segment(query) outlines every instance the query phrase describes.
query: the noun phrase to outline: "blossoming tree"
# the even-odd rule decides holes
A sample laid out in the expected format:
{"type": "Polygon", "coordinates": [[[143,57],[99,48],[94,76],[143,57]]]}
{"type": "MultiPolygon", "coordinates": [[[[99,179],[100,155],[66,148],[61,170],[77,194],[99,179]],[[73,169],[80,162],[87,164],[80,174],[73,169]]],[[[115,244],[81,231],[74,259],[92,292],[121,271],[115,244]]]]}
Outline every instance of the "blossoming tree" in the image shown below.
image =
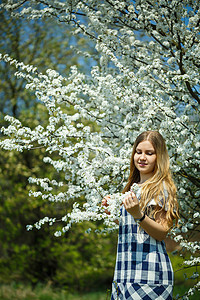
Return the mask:
{"type": "MultiPolygon", "coordinates": [[[[44,161],[51,164],[57,172],[64,172],[66,180],[62,181],[45,178],[30,178],[30,182],[37,184],[41,189],[37,192],[30,191],[35,197],[39,196],[50,201],[69,201],[73,202],[72,209],[61,219],[65,223],[61,232],[55,232],[58,236],[69,229],[73,223],[88,220],[103,220],[107,232],[117,226],[113,221],[118,217],[118,208],[122,197],[120,192],[127,179],[132,144],[138,133],[148,129],[159,130],[166,140],[171,160],[171,167],[177,184],[181,215],[180,227],[173,231],[174,238],[183,248],[192,253],[190,259],[185,261],[185,267],[199,265],[199,260],[196,254],[200,248],[199,242],[200,178],[199,174],[200,152],[200,113],[199,109],[200,101],[200,9],[198,1],[192,0],[135,0],[120,1],[116,0],[61,1],[41,0],[30,1],[26,0],[14,1],[10,0],[3,4],[2,8],[7,10],[17,17],[40,18],[57,18],[58,22],[70,23],[75,29],[74,34],[86,36],[95,41],[99,57],[99,65],[92,68],[90,75],[81,73],[75,66],[71,66],[71,73],[63,77],[53,70],[47,69],[46,74],[39,73],[36,66],[28,66],[11,58],[5,54],[1,54],[1,59],[17,67],[16,77],[24,77],[27,81],[26,88],[33,90],[38,100],[45,105],[49,113],[49,122],[47,127],[38,126],[32,129],[23,126],[20,121],[9,116],[5,119],[11,123],[7,128],[2,128],[3,133],[9,137],[0,142],[3,149],[21,151],[38,147],[45,147],[47,155],[44,161]],[[106,215],[100,205],[101,199],[107,194],[114,195],[110,208],[112,214],[106,215]],[[54,187],[64,187],[65,191],[54,193],[54,187]],[[55,153],[59,158],[55,160],[51,155],[55,153]],[[75,200],[84,198],[84,204],[75,200]],[[88,121],[97,126],[88,126],[88,121]]],[[[187,292],[186,299],[196,289],[200,289],[197,271],[192,276],[196,281],[194,287],[187,292]]],[[[39,229],[44,222],[52,224],[57,220],[47,217],[33,225],[39,229]]]]}

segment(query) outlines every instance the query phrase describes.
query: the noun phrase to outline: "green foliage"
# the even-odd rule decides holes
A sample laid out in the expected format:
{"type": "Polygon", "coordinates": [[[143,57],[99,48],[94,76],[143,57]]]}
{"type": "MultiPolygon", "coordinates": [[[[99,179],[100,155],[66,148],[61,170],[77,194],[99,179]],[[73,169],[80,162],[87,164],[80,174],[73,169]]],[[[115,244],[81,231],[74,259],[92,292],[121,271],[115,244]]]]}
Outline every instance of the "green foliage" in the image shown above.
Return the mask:
{"type": "MultiPolygon", "coordinates": [[[[92,290],[104,286],[106,288],[110,286],[113,274],[116,245],[116,232],[112,237],[98,235],[94,232],[95,228],[94,224],[87,223],[73,226],[69,233],[60,238],[56,238],[54,234],[57,224],[51,227],[45,226],[39,231],[35,229],[27,233],[26,224],[32,224],[41,218],[57,214],[58,220],[60,215],[65,214],[68,208],[68,203],[48,203],[42,199],[30,197],[27,192],[33,187],[29,186],[27,181],[29,176],[44,176],[49,175],[53,178],[56,176],[51,167],[42,163],[43,149],[37,149],[33,152],[27,151],[23,153],[15,153],[2,151],[0,158],[0,204],[1,216],[0,239],[2,242],[0,253],[0,282],[9,284],[13,280],[18,282],[22,281],[31,282],[33,286],[40,282],[46,282],[51,281],[56,286],[63,286],[69,290],[92,290]],[[85,232],[90,226],[93,230],[90,235],[85,232]]],[[[29,123],[29,113],[22,117],[26,117],[26,123],[29,123]]]]}
{"type": "Polygon", "coordinates": [[[25,281],[30,282],[34,285],[40,282],[46,282],[50,281],[57,286],[63,286],[69,290],[86,290],[97,289],[102,286],[109,287],[112,279],[115,260],[116,240],[116,233],[112,237],[97,235],[94,231],[95,227],[94,224],[78,224],[73,226],[69,233],[60,238],[54,237],[55,227],[44,226],[41,230],[26,231],[26,225],[30,224],[47,215],[50,216],[56,211],[59,219],[59,214],[63,214],[67,207],[65,203],[50,204],[42,200],[29,197],[28,192],[27,177],[31,175],[37,175],[38,171],[48,172],[48,168],[38,164],[40,154],[36,152],[32,156],[30,152],[19,154],[8,152],[2,152],[0,159],[0,178],[1,182],[0,189],[1,217],[0,238],[1,242],[0,259],[0,282],[7,283],[11,281],[25,281]],[[88,227],[94,228],[90,234],[85,232],[88,227]]]}
{"type": "MultiPolygon", "coordinates": [[[[200,266],[187,267],[183,265],[184,261],[189,258],[187,252],[184,257],[182,256],[174,255],[170,253],[169,256],[172,263],[173,268],[175,272],[174,273],[174,288],[173,292],[174,298],[178,295],[183,295],[187,292],[189,288],[193,286],[196,281],[196,283],[198,282],[198,278],[194,279],[189,279],[185,280],[186,278],[186,273],[187,273],[188,278],[192,276],[194,272],[200,272],[200,266]]],[[[193,300],[197,299],[198,292],[197,292],[192,296],[189,298],[193,300]]]]}
{"type": "Polygon", "coordinates": [[[192,286],[193,283],[194,285],[194,280],[198,280],[196,279],[191,279],[190,277],[196,272],[200,273],[200,266],[195,266],[189,267],[191,266],[186,266],[183,264],[185,260],[189,259],[189,255],[187,254],[183,256],[181,256],[169,254],[172,265],[175,272],[175,286],[178,286],[184,283],[185,286],[188,287],[192,286]],[[187,279],[185,282],[186,276],[186,272],[187,274],[187,279]]]}
{"type": "MultiPolygon", "coordinates": [[[[46,283],[51,281],[54,286],[64,286],[66,290],[95,290],[105,285],[105,289],[110,286],[113,275],[116,245],[116,234],[110,237],[98,236],[94,231],[94,224],[75,225],[71,231],[61,238],[55,238],[54,233],[57,225],[50,227],[45,225],[41,231],[34,230],[27,233],[26,224],[32,224],[46,216],[57,216],[58,219],[67,212],[69,203],[49,203],[39,198],[29,197],[29,189],[36,189],[28,184],[28,177],[47,177],[56,179],[57,175],[52,167],[43,163],[44,152],[42,148],[21,153],[1,151],[0,162],[0,244],[0,282],[6,284],[2,287],[7,291],[0,298],[13,299],[39,299],[49,299],[45,291],[40,296],[36,296],[30,288],[23,292],[20,286],[13,287],[9,293],[6,285],[13,281],[30,283],[35,286],[40,282],[46,283]],[[85,233],[87,227],[93,227],[91,235],[85,233]]],[[[58,24],[51,19],[51,24],[43,20],[27,20],[13,19],[4,11],[0,11],[0,35],[7,38],[0,41],[0,52],[7,53],[19,61],[23,61],[27,64],[37,65],[38,69],[43,72],[49,68],[55,69],[64,74],[69,71],[69,66],[78,62],[75,52],[70,48],[70,44],[81,46],[81,48],[88,47],[83,39],[77,40],[68,36],[69,30],[66,25],[58,24]]],[[[4,125],[3,115],[9,114],[19,118],[24,125],[32,128],[40,124],[45,125],[47,118],[47,113],[44,107],[37,100],[34,94],[27,91],[23,80],[18,80],[14,77],[15,69],[0,63],[0,124],[4,125]]],[[[92,122],[87,124],[92,127],[92,122]]]]}
{"type": "Polygon", "coordinates": [[[65,238],[61,238],[62,248],[53,249],[59,258],[57,271],[54,278],[54,283],[60,286],[63,286],[71,291],[77,290],[78,291],[88,291],[102,289],[102,287],[109,288],[111,284],[114,270],[116,246],[116,235],[112,236],[102,236],[98,235],[93,231],[89,234],[84,232],[89,226],[94,228],[94,224],[82,224],[73,227],[65,238]]]}

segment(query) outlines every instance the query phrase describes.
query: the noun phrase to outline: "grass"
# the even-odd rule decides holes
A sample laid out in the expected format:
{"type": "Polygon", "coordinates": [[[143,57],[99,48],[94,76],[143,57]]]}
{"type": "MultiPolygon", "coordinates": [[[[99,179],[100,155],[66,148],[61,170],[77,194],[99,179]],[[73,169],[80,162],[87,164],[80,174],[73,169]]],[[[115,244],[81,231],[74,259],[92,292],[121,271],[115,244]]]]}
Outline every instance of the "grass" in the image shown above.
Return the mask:
{"type": "Polygon", "coordinates": [[[0,299],[3,300],[109,300],[110,296],[107,292],[94,292],[82,294],[71,294],[67,291],[63,289],[57,289],[53,288],[49,285],[44,286],[40,285],[36,286],[36,288],[32,289],[31,286],[22,284],[16,284],[14,283],[10,285],[5,285],[5,284],[0,286],[0,299]]]}
{"type": "MultiPolygon", "coordinates": [[[[56,289],[51,287],[51,285],[45,285],[47,286],[39,285],[33,289],[29,286],[22,284],[16,284],[14,283],[10,285],[4,285],[6,284],[0,286],[0,299],[3,300],[110,300],[110,292],[94,292],[82,294],[71,294],[63,289],[56,289]]],[[[183,284],[175,286],[174,291],[174,298],[176,294],[183,295],[189,288],[183,284]]],[[[192,300],[199,299],[197,293],[189,298],[192,300]]]]}

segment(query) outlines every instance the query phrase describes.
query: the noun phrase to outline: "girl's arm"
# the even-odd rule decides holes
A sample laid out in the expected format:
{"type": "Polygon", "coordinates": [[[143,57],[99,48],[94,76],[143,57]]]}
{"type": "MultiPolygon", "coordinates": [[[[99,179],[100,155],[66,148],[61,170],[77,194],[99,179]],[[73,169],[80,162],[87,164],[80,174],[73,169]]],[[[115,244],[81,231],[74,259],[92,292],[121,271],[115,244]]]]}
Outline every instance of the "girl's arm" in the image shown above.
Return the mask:
{"type": "MultiPolygon", "coordinates": [[[[145,231],[147,233],[152,237],[157,240],[160,241],[164,240],[168,232],[168,228],[166,218],[166,213],[163,209],[162,211],[158,212],[155,217],[155,221],[150,218],[147,215],[140,223],[140,225],[145,231]]],[[[123,203],[124,203],[125,208],[134,218],[135,219],[141,219],[143,215],[143,214],[140,209],[138,200],[134,193],[130,193],[125,199],[123,203]]]]}
{"type": "Polygon", "coordinates": [[[161,241],[165,239],[168,232],[168,228],[166,220],[166,213],[165,211],[161,211],[157,213],[155,217],[155,221],[150,218],[149,218],[146,214],[144,220],[140,222],[140,225],[145,231],[147,233],[156,240],[161,241]]]}

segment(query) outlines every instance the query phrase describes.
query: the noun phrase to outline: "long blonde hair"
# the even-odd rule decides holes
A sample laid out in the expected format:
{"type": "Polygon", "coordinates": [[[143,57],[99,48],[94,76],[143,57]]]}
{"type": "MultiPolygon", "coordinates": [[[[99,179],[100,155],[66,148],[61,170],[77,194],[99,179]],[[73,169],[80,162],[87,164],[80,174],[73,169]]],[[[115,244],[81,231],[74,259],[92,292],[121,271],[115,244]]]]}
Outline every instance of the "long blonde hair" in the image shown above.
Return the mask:
{"type": "Polygon", "coordinates": [[[154,219],[157,212],[162,210],[166,210],[166,218],[169,228],[173,225],[173,221],[175,218],[177,224],[179,216],[178,211],[178,204],[176,194],[176,187],[172,178],[169,166],[169,157],[166,146],[165,141],[161,134],[157,131],[145,131],[138,136],[135,141],[132,152],[130,167],[130,174],[126,185],[123,191],[124,193],[129,191],[133,183],[138,183],[140,180],[140,174],[134,163],[134,157],[138,144],[144,141],[149,141],[154,148],[156,155],[156,162],[153,176],[142,184],[140,204],[141,211],[145,211],[149,202],[153,199],[157,203],[152,213],[154,219]]]}

